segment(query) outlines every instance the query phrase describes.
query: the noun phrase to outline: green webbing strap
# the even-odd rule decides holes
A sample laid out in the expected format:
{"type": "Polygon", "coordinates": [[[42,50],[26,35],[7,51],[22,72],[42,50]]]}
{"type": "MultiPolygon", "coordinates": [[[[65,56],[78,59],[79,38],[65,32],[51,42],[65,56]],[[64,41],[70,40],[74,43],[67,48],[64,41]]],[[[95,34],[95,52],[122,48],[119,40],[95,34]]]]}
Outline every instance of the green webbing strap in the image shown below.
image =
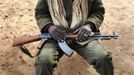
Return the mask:
{"type": "Polygon", "coordinates": [[[38,48],[39,50],[35,56],[31,56],[33,55],[28,51],[30,50],[23,45],[23,44],[19,46],[21,51],[27,55],[31,58],[33,58],[39,55],[40,52],[43,46],[46,42],[47,40],[45,38],[43,41],[42,39],[40,46],[38,48]]]}
{"type": "Polygon", "coordinates": [[[28,49],[23,45],[21,45],[20,48],[21,51],[30,57],[33,58],[35,56],[32,56],[28,49]]]}

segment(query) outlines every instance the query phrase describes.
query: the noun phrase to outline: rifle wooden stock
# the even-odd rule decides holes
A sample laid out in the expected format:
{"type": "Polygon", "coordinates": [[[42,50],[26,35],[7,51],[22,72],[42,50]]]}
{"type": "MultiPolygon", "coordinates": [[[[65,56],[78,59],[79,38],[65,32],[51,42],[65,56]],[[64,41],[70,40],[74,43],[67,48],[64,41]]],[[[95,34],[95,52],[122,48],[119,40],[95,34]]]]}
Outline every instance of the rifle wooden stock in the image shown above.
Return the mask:
{"type": "Polygon", "coordinates": [[[13,39],[13,47],[22,45],[23,44],[24,44],[37,41],[41,40],[40,35],[36,35],[34,36],[25,36],[17,37],[13,39]]]}

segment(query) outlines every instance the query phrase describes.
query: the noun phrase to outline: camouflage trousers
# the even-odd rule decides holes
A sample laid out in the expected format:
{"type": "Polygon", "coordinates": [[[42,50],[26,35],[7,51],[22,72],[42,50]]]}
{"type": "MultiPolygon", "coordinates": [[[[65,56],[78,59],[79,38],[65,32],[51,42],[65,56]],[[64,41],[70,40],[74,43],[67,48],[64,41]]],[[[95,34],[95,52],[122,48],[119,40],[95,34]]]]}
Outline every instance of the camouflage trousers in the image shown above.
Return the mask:
{"type": "MultiPolygon", "coordinates": [[[[112,58],[110,54],[106,52],[104,48],[102,48],[104,47],[100,45],[98,41],[93,41],[88,44],[83,46],[82,46],[76,43],[69,44],[69,46],[73,49],[81,56],[91,65],[93,65],[97,72],[101,74],[99,75],[114,75],[114,71],[113,73],[114,68],[112,62],[112,58]]],[[[53,70],[56,66],[58,62],[58,61],[64,53],[62,52],[57,44],[53,42],[47,42],[40,51],[39,54],[36,59],[35,66],[36,75],[53,75],[53,70]]]]}

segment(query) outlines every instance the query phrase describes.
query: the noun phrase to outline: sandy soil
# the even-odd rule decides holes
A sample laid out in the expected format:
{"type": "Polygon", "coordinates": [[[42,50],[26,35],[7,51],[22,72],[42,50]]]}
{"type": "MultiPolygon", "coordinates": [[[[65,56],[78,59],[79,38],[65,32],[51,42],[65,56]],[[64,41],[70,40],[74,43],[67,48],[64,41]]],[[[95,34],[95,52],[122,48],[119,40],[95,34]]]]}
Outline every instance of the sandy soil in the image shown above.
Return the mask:
{"type": "MultiPolygon", "coordinates": [[[[34,68],[34,59],[32,59],[23,54],[19,49],[20,48],[13,48],[12,45],[12,39],[17,36],[26,35],[34,35],[39,33],[39,30],[36,24],[36,22],[34,18],[34,11],[35,3],[37,2],[30,0],[1,0],[0,3],[0,75],[35,75],[34,68]]],[[[105,20],[100,30],[104,33],[109,34],[113,31],[118,33],[119,37],[117,40],[107,41],[102,41],[100,42],[107,50],[108,51],[112,52],[113,56],[113,60],[115,68],[115,75],[133,75],[134,73],[134,50],[134,23],[134,14],[133,16],[134,10],[134,1],[132,0],[103,0],[104,6],[106,7],[106,11],[105,20]]],[[[87,64],[85,60],[75,53],[71,58],[64,56],[61,60],[58,65],[59,65],[55,70],[54,75],[98,75],[92,67],[92,66],[87,64]]],[[[36,47],[37,47],[38,42],[26,45],[31,51],[33,55],[35,55],[37,51],[36,47]]]]}

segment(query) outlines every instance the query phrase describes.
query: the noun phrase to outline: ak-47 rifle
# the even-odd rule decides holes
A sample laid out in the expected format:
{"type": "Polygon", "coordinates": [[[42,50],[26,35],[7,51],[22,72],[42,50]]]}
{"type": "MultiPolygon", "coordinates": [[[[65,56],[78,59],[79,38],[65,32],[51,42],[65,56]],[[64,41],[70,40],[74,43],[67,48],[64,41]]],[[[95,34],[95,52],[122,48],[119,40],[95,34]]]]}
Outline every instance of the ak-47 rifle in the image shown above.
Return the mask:
{"type": "MultiPolygon", "coordinates": [[[[21,45],[25,44],[37,41],[41,40],[45,40],[43,41],[50,39],[51,39],[53,38],[49,35],[51,34],[45,33],[41,33],[43,34],[32,36],[23,36],[14,38],[13,43],[13,47],[19,46],[23,46],[21,45]]],[[[118,36],[113,32],[113,34],[111,35],[103,35],[99,33],[93,33],[90,37],[89,35],[89,39],[100,40],[106,40],[117,39],[118,36]]],[[[67,45],[66,41],[60,40],[62,41],[58,42],[58,44],[63,51],[64,53],[65,51],[65,55],[66,53],[69,57],[73,52],[75,50],[73,50],[67,45]]],[[[78,34],[75,34],[67,33],[65,37],[65,38],[76,39],[77,35],[78,34]]],[[[24,53],[24,50],[23,51],[24,53]]]]}

